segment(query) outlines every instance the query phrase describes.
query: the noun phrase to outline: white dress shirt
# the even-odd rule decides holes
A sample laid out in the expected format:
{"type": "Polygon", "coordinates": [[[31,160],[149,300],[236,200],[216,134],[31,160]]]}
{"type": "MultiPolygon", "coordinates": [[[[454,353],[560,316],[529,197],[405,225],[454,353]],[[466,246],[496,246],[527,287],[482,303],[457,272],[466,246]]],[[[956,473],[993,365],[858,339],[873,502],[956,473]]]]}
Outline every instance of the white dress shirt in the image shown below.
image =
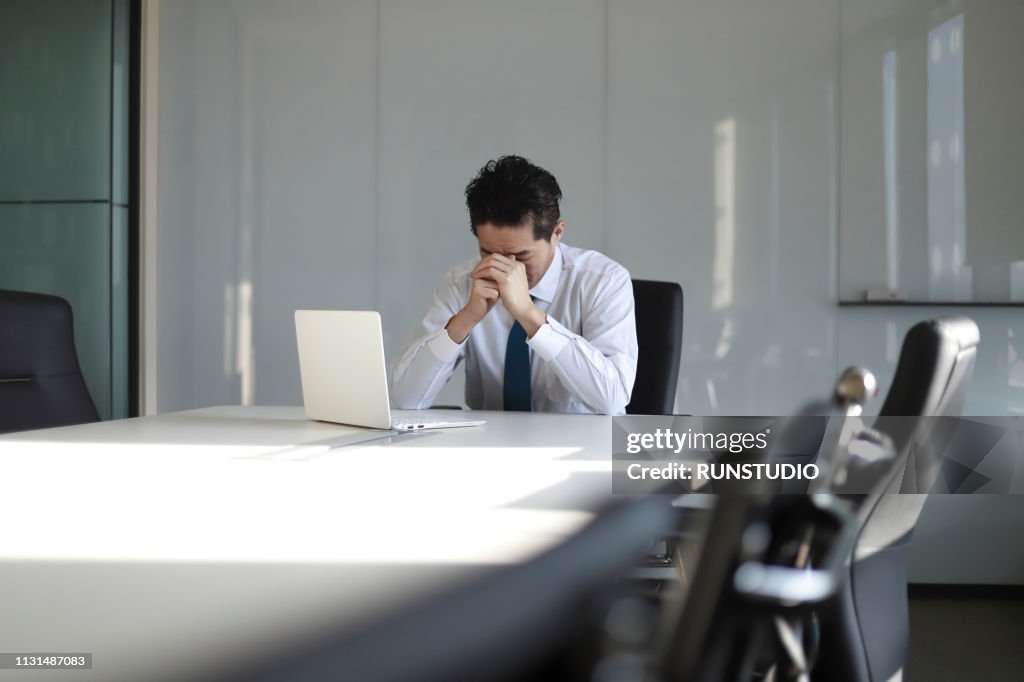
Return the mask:
{"type": "MultiPolygon", "coordinates": [[[[626,269],[603,254],[559,244],[549,269],[530,292],[537,306],[547,314],[547,322],[527,342],[530,347],[532,410],[546,412],[624,414],[633,387],[638,354],[631,277],[626,269]]],[[[420,409],[429,407],[452,374],[460,358],[466,358],[466,402],[472,409],[503,410],[504,365],[508,336],[514,320],[499,300],[461,345],[452,341],[444,327],[469,299],[473,283],[470,274],[480,259],[469,260],[449,270],[438,287],[432,305],[394,368],[390,397],[397,408],[420,409]]]]}

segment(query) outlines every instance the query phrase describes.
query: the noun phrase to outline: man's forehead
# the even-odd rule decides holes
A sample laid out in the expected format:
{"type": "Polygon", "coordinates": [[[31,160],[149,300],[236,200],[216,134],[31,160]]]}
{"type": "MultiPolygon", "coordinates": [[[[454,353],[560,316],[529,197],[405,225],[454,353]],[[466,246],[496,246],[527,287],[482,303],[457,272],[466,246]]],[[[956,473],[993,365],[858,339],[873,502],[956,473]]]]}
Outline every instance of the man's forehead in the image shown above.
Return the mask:
{"type": "Polygon", "coordinates": [[[516,253],[533,249],[539,240],[535,239],[532,227],[527,225],[518,227],[504,226],[497,226],[489,224],[477,226],[477,235],[480,248],[493,253],[516,253]]]}

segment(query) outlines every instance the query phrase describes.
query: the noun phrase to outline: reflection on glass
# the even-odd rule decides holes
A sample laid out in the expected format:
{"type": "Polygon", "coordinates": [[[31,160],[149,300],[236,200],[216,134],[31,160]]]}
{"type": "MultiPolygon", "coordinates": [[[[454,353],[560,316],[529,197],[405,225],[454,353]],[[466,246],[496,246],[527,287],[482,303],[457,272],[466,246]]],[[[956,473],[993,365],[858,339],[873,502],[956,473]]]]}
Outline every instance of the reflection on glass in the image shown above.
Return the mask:
{"type": "Polygon", "coordinates": [[[962,146],[964,110],[962,33],[964,18],[960,14],[931,29],[928,35],[927,100],[927,136],[929,147],[927,169],[927,211],[929,263],[929,294],[932,299],[959,301],[971,299],[971,272],[964,262],[965,250],[964,167],[962,146]]]}
{"type": "Polygon", "coordinates": [[[253,351],[253,326],[252,311],[253,307],[252,284],[248,281],[242,281],[238,287],[237,333],[236,370],[241,378],[241,405],[250,405],[254,404],[255,386],[255,377],[253,351]]]}
{"type": "Polygon", "coordinates": [[[715,384],[713,379],[707,378],[705,383],[708,399],[708,403],[710,407],[710,411],[714,413],[719,411],[719,406],[715,384]]]}
{"type": "Polygon", "coordinates": [[[894,367],[898,360],[899,352],[901,348],[902,338],[897,329],[896,321],[887,321],[885,324],[885,358],[887,363],[894,367]]]}
{"type": "Polygon", "coordinates": [[[780,115],[778,102],[773,102],[771,108],[771,201],[770,234],[768,257],[769,278],[768,283],[770,300],[775,301],[778,297],[779,273],[779,266],[781,259],[781,221],[780,217],[781,201],[780,134],[780,115]]]}
{"type": "Polygon", "coordinates": [[[731,348],[734,334],[734,327],[732,318],[727,318],[723,323],[718,343],[715,350],[715,355],[716,359],[721,360],[725,359],[728,355],[731,348]]]}
{"type": "Polygon", "coordinates": [[[1024,149],[1018,130],[1024,107],[1018,76],[1024,63],[1024,3],[972,0],[875,3],[843,0],[840,129],[846,143],[840,151],[840,297],[845,301],[863,301],[866,293],[876,288],[912,302],[1024,302],[1013,288],[1011,262],[1024,260],[1024,233],[1017,168],[1024,149]]]}
{"type": "Polygon", "coordinates": [[[715,245],[713,265],[712,309],[720,310],[731,306],[733,301],[733,285],[735,246],[735,173],[736,151],[736,122],[733,117],[716,123],[714,130],[715,150],[714,154],[715,206],[715,245]]]}
{"type": "Polygon", "coordinates": [[[235,304],[235,286],[229,282],[224,284],[224,309],[225,313],[223,323],[223,348],[222,352],[223,372],[226,377],[231,377],[235,372],[235,362],[234,346],[236,342],[234,337],[236,313],[235,304]]]}
{"type": "Polygon", "coordinates": [[[1008,331],[1008,382],[1010,387],[1015,388],[1024,388],[1024,359],[1017,345],[1015,331],[1012,327],[1008,331]]]}
{"type": "Polygon", "coordinates": [[[1010,264],[1010,299],[1017,301],[1024,300],[1024,261],[1017,261],[1010,264]]]}
{"type": "Polygon", "coordinates": [[[896,50],[892,49],[886,53],[883,62],[883,93],[885,157],[884,161],[886,214],[886,246],[887,264],[886,271],[887,287],[894,290],[899,289],[899,223],[897,169],[897,104],[896,97],[897,55],[896,50]]]}

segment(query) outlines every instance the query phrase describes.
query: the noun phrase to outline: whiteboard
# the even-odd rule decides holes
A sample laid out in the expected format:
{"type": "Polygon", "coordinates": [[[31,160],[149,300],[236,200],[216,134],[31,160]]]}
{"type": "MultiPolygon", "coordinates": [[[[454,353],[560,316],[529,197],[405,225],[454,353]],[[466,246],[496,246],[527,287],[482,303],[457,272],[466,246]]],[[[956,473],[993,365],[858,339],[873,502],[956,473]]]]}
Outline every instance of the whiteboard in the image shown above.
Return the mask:
{"type": "Polygon", "coordinates": [[[1024,303],[1024,133],[1024,95],[1019,75],[1024,71],[1024,4],[1021,0],[967,0],[956,3],[913,0],[879,3],[862,0],[844,0],[840,68],[839,239],[839,295],[842,302],[886,299],[941,303],[1024,303]]]}

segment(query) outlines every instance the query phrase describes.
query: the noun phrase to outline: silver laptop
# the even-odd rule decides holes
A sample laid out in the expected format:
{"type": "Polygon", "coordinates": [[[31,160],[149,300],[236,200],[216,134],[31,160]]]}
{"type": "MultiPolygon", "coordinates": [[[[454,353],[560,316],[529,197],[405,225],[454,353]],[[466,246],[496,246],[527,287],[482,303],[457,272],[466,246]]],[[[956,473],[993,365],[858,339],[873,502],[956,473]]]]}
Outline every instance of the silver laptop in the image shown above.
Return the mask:
{"type": "Polygon", "coordinates": [[[403,411],[390,409],[380,314],[372,311],[340,311],[298,310],[294,313],[303,397],[306,414],[310,419],[371,428],[413,431],[426,429],[476,426],[484,424],[485,420],[468,420],[457,411],[403,411]]]}

